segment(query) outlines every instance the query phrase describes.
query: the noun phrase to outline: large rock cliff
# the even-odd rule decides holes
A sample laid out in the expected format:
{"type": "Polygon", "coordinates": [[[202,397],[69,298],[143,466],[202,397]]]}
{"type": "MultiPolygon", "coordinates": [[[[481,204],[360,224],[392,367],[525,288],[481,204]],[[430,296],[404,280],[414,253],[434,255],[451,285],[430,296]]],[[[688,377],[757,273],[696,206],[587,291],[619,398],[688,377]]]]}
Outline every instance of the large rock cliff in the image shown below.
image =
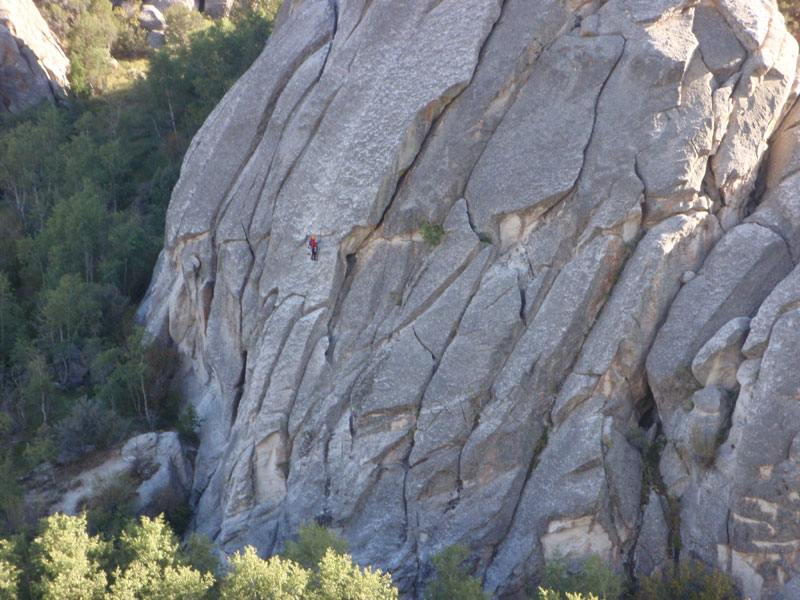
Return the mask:
{"type": "Polygon", "coordinates": [[[7,114],[16,114],[46,99],[52,101],[65,97],[63,91],[68,86],[69,61],[56,37],[52,32],[32,0],[0,0],[0,116],[7,114]]]}
{"type": "Polygon", "coordinates": [[[517,597],[552,554],[600,554],[617,567],[646,573],[681,554],[700,558],[733,574],[752,599],[773,597],[800,584],[800,267],[800,150],[797,146],[797,48],[772,0],[288,0],[262,56],[220,103],[191,144],[168,211],[165,249],[148,304],[148,328],[154,335],[180,349],[183,390],[204,421],[193,483],[197,527],[228,551],[249,543],[270,554],[310,518],[340,529],[351,540],[355,558],[391,570],[403,589],[414,594],[428,575],[429,557],[444,545],[462,541],[470,547],[475,571],[500,597],[517,597]],[[305,243],[311,233],[320,241],[319,261],[310,262],[305,243]]]}

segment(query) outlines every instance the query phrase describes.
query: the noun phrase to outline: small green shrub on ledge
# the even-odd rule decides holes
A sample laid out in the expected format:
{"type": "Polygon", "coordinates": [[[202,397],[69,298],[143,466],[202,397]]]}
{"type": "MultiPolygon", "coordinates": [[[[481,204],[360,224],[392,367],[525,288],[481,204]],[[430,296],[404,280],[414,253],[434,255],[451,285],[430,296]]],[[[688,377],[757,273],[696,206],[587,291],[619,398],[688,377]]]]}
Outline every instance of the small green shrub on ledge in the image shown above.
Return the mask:
{"type": "Polygon", "coordinates": [[[420,227],[421,234],[426,243],[432,246],[436,246],[440,244],[444,232],[442,225],[438,224],[435,225],[423,220],[420,227]]]}

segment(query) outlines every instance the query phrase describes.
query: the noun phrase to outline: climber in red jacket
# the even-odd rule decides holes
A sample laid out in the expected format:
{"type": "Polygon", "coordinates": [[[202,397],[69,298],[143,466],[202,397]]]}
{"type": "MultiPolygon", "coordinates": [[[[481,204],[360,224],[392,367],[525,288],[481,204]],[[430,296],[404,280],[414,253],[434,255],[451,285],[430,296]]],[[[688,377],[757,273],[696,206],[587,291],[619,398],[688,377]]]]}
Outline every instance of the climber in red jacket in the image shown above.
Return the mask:
{"type": "Polygon", "coordinates": [[[315,235],[312,235],[309,240],[308,244],[311,251],[311,260],[317,260],[318,245],[317,244],[315,235]]]}

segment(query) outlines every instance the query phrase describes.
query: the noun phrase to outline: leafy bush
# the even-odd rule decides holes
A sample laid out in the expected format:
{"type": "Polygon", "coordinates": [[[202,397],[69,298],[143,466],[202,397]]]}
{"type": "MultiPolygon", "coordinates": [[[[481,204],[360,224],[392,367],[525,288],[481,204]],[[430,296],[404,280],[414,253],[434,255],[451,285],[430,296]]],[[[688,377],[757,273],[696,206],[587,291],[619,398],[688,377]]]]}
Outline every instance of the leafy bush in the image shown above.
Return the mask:
{"type": "Polygon", "coordinates": [[[447,547],[432,557],[432,563],[438,574],[426,587],[424,596],[426,600],[486,600],[492,596],[482,591],[480,580],[470,576],[464,566],[468,556],[468,549],[463,544],[455,544],[447,547]]]}
{"type": "Polygon", "coordinates": [[[8,540],[0,540],[0,600],[16,600],[18,597],[18,591],[20,576],[22,572],[17,565],[17,557],[12,542],[8,540]]]}
{"type": "Polygon", "coordinates": [[[111,58],[110,49],[117,35],[118,23],[109,0],[89,0],[88,6],[80,11],[71,26],[69,35],[70,79],[72,92],[80,96],[88,96],[104,89],[106,79],[111,69],[111,58]]]}
{"type": "Polygon", "coordinates": [[[113,584],[110,590],[109,600],[129,600],[151,598],[168,598],[172,600],[192,600],[203,597],[215,582],[212,574],[203,574],[185,564],[185,558],[181,552],[175,534],[171,531],[162,517],[151,519],[143,516],[139,523],[129,528],[120,535],[120,553],[126,562],[115,570],[113,584]]]}
{"type": "Polygon", "coordinates": [[[115,7],[113,11],[118,21],[118,33],[111,47],[111,55],[116,58],[123,59],[127,59],[142,58],[148,56],[152,50],[146,40],[147,31],[139,25],[138,18],[140,11],[138,7],[129,16],[122,7],[115,7]]]}
{"type": "Polygon", "coordinates": [[[635,597],[638,600],[738,600],[739,596],[732,580],[729,576],[716,569],[709,567],[698,561],[691,560],[680,564],[677,568],[670,565],[661,573],[642,578],[639,583],[639,590],[635,597]]]}
{"type": "Polygon", "coordinates": [[[178,420],[177,427],[178,433],[182,441],[192,443],[199,443],[199,438],[198,433],[203,421],[198,416],[194,407],[191,403],[187,403],[178,420]]]}
{"type": "Polygon", "coordinates": [[[94,482],[91,496],[85,500],[83,507],[86,511],[86,525],[91,533],[104,533],[109,537],[117,536],[135,515],[134,506],[139,482],[131,475],[127,473],[121,473],[106,479],[98,479],[94,482]]]}
{"type": "Polygon", "coordinates": [[[601,600],[617,600],[622,594],[626,583],[622,576],[614,574],[603,559],[598,556],[591,556],[584,562],[576,573],[570,573],[567,567],[566,559],[560,555],[556,555],[547,562],[542,580],[542,588],[540,588],[540,600],[563,600],[564,596],[569,593],[581,595],[595,596],[601,600]]]}
{"type": "Polygon", "coordinates": [[[126,424],[120,415],[104,406],[100,399],[89,399],[84,396],[73,404],[69,415],[58,422],[55,428],[59,446],[59,462],[68,462],[79,458],[92,448],[103,449],[110,447],[121,441],[127,432],[126,424]]]}
{"type": "Polygon", "coordinates": [[[216,577],[220,574],[220,565],[218,560],[214,553],[214,544],[207,536],[193,532],[183,545],[183,551],[186,557],[187,563],[199,572],[204,574],[209,573],[216,577]]]}
{"type": "Polygon", "coordinates": [[[421,222],[420,230],[421,234],[426,243],[432,246],[437,246],[441,241],[444,232],[442,225],[438,224],[434,225],[426,221],[421,222]]]}
{"type": "MultiPolygon", "coordinates": [[[[398,589],[392,586],[391,575],[374,570],[370,567],[362,569],[353,563],[350,555],[337,553],[330,547],[316,567],[317,577],[313,580],[311,597],[317,600],[346,600],[364,598],[372,600],[398,600],[398,589]]],[[[469,596],[461,596],[460,600],[468,600],[469,596]]]]}

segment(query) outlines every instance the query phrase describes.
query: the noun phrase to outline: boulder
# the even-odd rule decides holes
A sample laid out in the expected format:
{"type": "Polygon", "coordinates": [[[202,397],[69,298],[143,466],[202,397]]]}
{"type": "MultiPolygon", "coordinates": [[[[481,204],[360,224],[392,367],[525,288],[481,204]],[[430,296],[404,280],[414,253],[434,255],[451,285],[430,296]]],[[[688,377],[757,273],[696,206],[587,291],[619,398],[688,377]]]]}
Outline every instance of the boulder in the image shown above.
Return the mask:
{"type": "Polygon", "coordinates": [[[165,14],[170,7],[176,5],[184,6],[188,9],[193,10],[197,8],[197,5],[194,0],[153,0],[147,4],[142,6],[153,5],[162,15],[165,14]]]}
{"type": "Polygon", "coordinates": [[[55,502],[45,507],[49,513],[62,512],[75,515],[83,509],[84,503],[107,486],[116,485],[122,477],[128,477],[132,481],[135,492],[134,508],[138,514],[153,516],[188,501],[193,474],[192,464],[175,432],[144,434],[131,438],[121,448],[106,452],[102,462],[70,476],[67,491],[55,502]]]}
{"type": "Polygon", "coordinates": [[[162,31],[165,29],[165,21],[164,16],[158,8],[151,4],[143,4],[138,17],[139,23],[143,28],[149,32],[162,31]]]}
{"type": "Polygon", "coordinates": [[[702,347],[694,358],[691,365],[692,372],[699,383],[704,386],[718,385],[730,390],[737,388],[736,373],[744,358],[741,350],[750,327],[750,319],[746,317],[737,317],[724,325],[702,347]]]}

